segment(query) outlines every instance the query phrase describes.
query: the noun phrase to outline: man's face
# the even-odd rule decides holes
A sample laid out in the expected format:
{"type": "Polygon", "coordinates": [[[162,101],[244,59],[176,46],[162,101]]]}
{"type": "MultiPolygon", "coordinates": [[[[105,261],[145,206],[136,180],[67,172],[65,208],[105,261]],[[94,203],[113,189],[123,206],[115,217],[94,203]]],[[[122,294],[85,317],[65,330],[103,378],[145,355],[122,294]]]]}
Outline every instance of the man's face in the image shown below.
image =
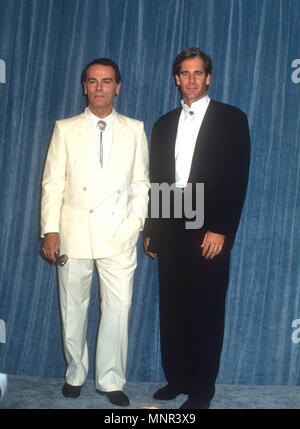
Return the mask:
{"type": "Polygon", "coordinates": [[[114,69],[110,66],[100,65],[96,64],[89,67],[87,71],[87,78],[84,84],[84,93],[87,97],[90,110],[96,115],[100,117],[104,117],[110,114],[112,110],[114,102],[114,97],[119,94],[121,83],[116,84],[114,69]]]}
{"type": "Polygon", "coordinates": [[[186,60],[181,63],[179,74],[175,76],[176,83],[180,88],[183,100],[189,106],[194,102],[202,98],[206,95],[208,86],[210,83],[210,79],[211,75],[205,73],[203,60],[198,57],[194,57],[186,60]]]}

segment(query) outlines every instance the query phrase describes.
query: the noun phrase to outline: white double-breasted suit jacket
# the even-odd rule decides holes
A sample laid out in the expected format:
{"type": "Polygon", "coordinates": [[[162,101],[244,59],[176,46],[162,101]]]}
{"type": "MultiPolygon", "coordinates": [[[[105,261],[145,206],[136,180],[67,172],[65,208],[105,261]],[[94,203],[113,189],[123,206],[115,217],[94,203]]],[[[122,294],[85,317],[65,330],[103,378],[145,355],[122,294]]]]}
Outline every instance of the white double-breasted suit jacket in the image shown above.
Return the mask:
{"type": "Polygon", "coordinates": [[[114,109],[113,140],[107,167],[102,171],[87,111],[86,109],[81,115],[58,121],[55,124],[46,160],[42,182],[41,217],[41,235],[57,231],[60,235],[60,253],[72,258],[92,259],[105,258],[119,254],[135,246],[143,226],[147,210],[149,184],[148,171],[148,148],[143,123],[119,114],[114,109]]]}

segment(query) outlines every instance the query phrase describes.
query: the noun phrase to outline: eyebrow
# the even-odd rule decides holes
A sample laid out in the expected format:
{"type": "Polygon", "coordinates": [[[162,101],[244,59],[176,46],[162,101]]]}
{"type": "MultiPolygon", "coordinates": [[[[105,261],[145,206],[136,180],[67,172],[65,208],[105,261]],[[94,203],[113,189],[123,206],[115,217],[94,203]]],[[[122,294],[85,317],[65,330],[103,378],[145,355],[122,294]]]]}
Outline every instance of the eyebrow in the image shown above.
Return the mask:
{"type": "Polygon", "coordinates": [[[187,70],[182,70],[178,73],[180,74],[185,73],[203,73],[204,75],[205,71],[199,70],[197,70],[191,71],[187,70]]]}
{"type": "MultiPolygon", "coordinates": [[[[101,78],[100,80],[112,81],[114,80],[110,77],[103,77],[105,78],[101,78]]],[[[86,79],[88,80],[86,81],[97,80],[98,80],[98,78],[94,77],[90,77],[86,79]]]]}

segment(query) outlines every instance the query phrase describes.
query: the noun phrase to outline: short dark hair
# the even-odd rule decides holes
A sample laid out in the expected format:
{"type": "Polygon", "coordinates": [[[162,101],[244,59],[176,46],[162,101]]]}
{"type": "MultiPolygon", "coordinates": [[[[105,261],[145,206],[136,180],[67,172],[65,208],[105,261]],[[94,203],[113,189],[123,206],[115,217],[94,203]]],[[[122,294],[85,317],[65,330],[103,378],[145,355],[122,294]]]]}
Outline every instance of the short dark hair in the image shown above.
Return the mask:
{"type": "Polygon", "coordinates": [[[181,64],[184,61],[191,58],[198,57],[202,59],[204,64],[204,69],[206,74],[211,74],[212,72],[212,61],[209,55],[208,55],[200,49],[196,47],[192,47],[184,50],[177,56],[173,64],[173,75],[175,78],[175,75],[179,75],[181,64]]]}
{"type": "Polygon", "coordinates": [[[82,72],[81,77],[81,82],[82,84],[86,82],[87,78],[87,71],[91,66],[95,65],[99,65],[110,66],[114,69],[116,82],[117,84],[121,82],[121,76],[119,67],[113,60],[106,58],[97,58],[99,59],[95,59],[85,66],[85,67],[82,72]]]}

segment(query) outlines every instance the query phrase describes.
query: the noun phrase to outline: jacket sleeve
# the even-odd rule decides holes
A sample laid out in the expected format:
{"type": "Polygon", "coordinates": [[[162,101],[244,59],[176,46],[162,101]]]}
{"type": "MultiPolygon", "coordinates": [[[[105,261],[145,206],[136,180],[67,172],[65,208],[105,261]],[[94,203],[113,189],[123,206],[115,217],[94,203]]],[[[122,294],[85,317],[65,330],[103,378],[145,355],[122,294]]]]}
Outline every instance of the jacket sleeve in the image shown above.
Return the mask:
{"type": "Polygon", "coordinates": [[[227,246],[232,247],[238,227],[246,194],[248,181],[250,157],[250,137],[247,117],[243,112],[239,111],[239,115],[232,122],[230,138],[228,142],[227,155],[224,160],[225,166],[223,175],[222,190],[219,195],[218,206],[213,215],[210,221],[209,229],[213,232],[220,233],[226,235],[227,246]]]}
{"type": "Polygon", "coordinates": [[[149,181],[149,168],[148,145],[143,123],[141,123],[136,149],[132,180],[129,197],[128,210],[130,218],[137,222],[141,231],[142,231],[147,212],[148,192],[150,186],[149,181]]]}
{"type": "MultiPolygon", "coordinates": [[[[150,251],[157,252],[158,250],[159,227],[160,223],[158,219],[151,217],[151,189],[149,189],[149,193],[148,214],[145,223],[143,233],[143,238],[150,238],[150,243],[148,249],[150,251]]],[[[159,175],[158,171],[160,163],[157,158],[158,154],[157,148],[158,144],[158,138],[157,127],[155,123],[152,130],[150,149],[149,167],[150,185],[153,183],[159,183],[159,175]]]]}
{"type": "Polygon", "coordinates": [[[56,122],[53,131],[47,155],[42,179],[41,202],[41,237],[50,232],[60,232],[60,215],[65,185],[66,173],[66,150],[63,135],[60,129],[58,121],[56,122]]]}

